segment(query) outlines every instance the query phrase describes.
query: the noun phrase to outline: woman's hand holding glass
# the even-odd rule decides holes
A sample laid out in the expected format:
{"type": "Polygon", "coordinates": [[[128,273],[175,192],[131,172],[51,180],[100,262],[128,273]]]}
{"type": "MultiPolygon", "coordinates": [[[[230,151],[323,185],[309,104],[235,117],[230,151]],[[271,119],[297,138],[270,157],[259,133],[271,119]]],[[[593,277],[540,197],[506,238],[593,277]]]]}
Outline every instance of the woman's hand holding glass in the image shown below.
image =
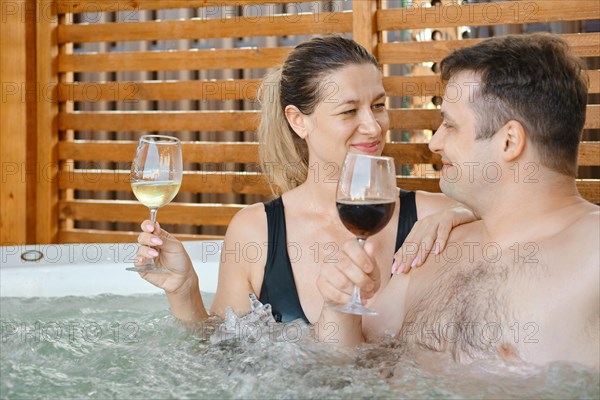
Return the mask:
{"type": "Polygon", "coordinates": [[[142,231],[138,237],[138,243],[141,244],[137,253],[136,265],[143,265],[149,259],[154,259],[157,267],[162,271],[158,273],[151,271],[141,272],[141,276],[147,281],[164,290],[168,293],[177,293],[191,289],[198,285],[198,279],[189,256],[182,243],[165,230],[161,229],[160,225],[149,220],[142,222],[142,231]]]}

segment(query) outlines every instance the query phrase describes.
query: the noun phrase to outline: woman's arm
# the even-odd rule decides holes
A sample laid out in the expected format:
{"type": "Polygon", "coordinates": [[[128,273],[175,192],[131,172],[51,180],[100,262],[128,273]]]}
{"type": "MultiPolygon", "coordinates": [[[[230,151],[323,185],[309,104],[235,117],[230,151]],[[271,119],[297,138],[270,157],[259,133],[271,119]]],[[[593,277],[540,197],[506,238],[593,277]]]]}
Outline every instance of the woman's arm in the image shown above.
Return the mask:
{"type": "MultiPolygon", "coordinates": [[[[256,204],[245,208],[238,212],[229,225],[221,252],[221,258],[217,291],[211,307],[211,314],[224,315],[226,306],[231,306],[237,314],[248,312],[250,308],[248,292],[259,294],[266,257],[267,227],[263,204],[256,204]]],[[[146,258],[154,258],[157,265],[164,268],[167,272],[144,272],[140,274],[146,280],[165,291],[169,302],[172,314],[181,321],[187,323],[197,323],[209,317],[201,296],[198,278],[188,254],[182,244],[169,233],[161,229],[157,222],[154,227],[150,221],[144,221],[138,241],[142,245],[138,250],[137,265],[142,264],[146,258]]]]}
{"type": "Polygon", "coordinates": [[[395,254],[392,269],[392,273],[407,272],[412,268],[421,266],[432,252],[436,255],[445,248],[451,230],[456,226],[474,221],[480,218],[473,211],[464,205],[440,193],[431,193],[417,190],[415,197],[418,220],[405,240],[402,246],[395,254]]]}
{"type": "Polygon", "coordinates": [[[359,315],[348,314],[332,310],[328,305],[338,305],[347,304],[352,296],[354,285],[358,286],[361,290],[361,296],[364,300],[372,298],[378,290],[381,284],[380,269],[377,264],[372,244],[367,242],[364,247],[360,246],[354,238],[342,244],[342,250],[348,260],[342,264],[338,263],[325,263],[321,266],[319,278],[317,280],[317,286],[323,297],[325,304],[315,327],[316,339],[343,346],[353,346],[364,342],[363,329],[363,318],[359,315]]]}
{"type": "Polygon", "coordinates": [[[247,314],[251,309],[248,293],[254,293],[259,298],[267,258],[268,242],[268,230],[265,210],[262,202],[247,207],[238,212],[229,224],[221,252],[217,292],[211,306],[211,314],[224,316],[227,306],[231,306],[237,315],[247,314]]]}
{"type": "Polygon", "coordinates": [[[208,317],[199,291],[198,278],[188,254],[181,242],[169,233],[161,228],[158,223],[153,224],[149,221],[143,221],[142,226],[142,231],[138,237],[138,241],[141,245],[137,252],[136,265],[142,265],[146,259],[153,258],[157,266],[163,270],[159,272],[148,271],[139,273],[144,279],[165,291],[169,302],[172,314],[183,322],[188,323],[200,322],[208,317]]]}

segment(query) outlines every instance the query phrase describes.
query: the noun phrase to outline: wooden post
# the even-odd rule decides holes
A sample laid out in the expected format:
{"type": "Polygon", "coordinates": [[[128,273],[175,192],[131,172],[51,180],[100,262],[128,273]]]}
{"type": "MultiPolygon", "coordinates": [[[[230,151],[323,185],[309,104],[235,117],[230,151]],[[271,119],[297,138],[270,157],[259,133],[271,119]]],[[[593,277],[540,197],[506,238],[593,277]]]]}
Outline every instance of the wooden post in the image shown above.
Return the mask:
{"type": "Polygon", "coordinates": [[[1,99],[0,114],[0,163],[1,167],[0,200],[0,245],[25,244],[27,240],[27,214],[26,209],[27,197],[26,166],[27,158],[27,138],[26,67],[27,61],[25,12],[26,0],[10,1],[1,0],[0,5],[0,66],[1,99]]]}
{"type": "Polygon", "coordinates": [[[36,78],[40,93],[39,100],[37,104],[37,158],[39,169],[39,174],[37,182],[37,199],[36,204],[37,212],[36,239],[37,243],[56,243],[58,239],[58,180],[59,176],[58,153],[58,129],[57,125],[58,105],[58,88],[57,57],[58,53],[57,36],[57,29],[58,15],[56,15],[57,6],[55,0],[41,0],[38,4],[37,45],[37,74],[36,78]]]}
{"type": "MultiPolygon", "coordinates": [[[[69,201],[74,199],[74,189],[66,189],[68,190],[57,191],[57,227],[58,233],[56,241],[60,243],[65,243],[61,238],[61,232],[66,230],[73,229],[74,225],[73,219],[69,218],[61,219],[58,213],[58,203],[64,200],[69,201]]],[[[72,113],[74,109],[74,102],[68,98],[67,101],[58,103],[57,108],[57,115],[62,114],[72,113]]],[[[74,137],[74,130],[69,130],[59,131],[57,125],[57,132],[58,140],[64,142],[73,141],[74,137]]],[[[72,54],[73,50],[73,43],[69,43],[58,45],[58,41],[56,41],[58,47],[57,54],[61,55],[72,54]]],[[[62,26],[72,24],[73,18],[73,13],[58,14],[58,24],[62,26]]],[[[66,83],[72,83],[74,76],[73,72],[65,72],[57,75],[59,84],[66,83]]],[[[58,175],[63,174],[68,174],[69,170],[67,166],[73,162],[73,160],[62,160],[58,166],[59,170],[58,175]]],[[[58,61],[56,61],[57,69],[57,73],[60,69],[58,66],[58,61]]]]}
{"type": "Polygon", "coordinates": [[[376,57],[377,57],[377,44],[379,41],[379,35],[376,23],[376,13],[381,1],[377,0],[361,0],[359,1],[353,1],[352,5],[353,17],[353,39],[364,47],[376,57]]]}

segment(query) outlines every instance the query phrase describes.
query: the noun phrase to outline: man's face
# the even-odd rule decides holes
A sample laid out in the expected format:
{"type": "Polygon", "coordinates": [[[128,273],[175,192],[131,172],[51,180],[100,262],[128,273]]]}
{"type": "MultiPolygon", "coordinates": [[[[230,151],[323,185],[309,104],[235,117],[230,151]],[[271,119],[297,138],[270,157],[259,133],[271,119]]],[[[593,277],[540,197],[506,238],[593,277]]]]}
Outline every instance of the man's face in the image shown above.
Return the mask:
{"type": "Polygon", "coordinates": [[[440,187],[446,195],[466,204],[472,203],[488,180],[490,169],[495,170],[488,140],[476,140],[477,126],[477,120],[472,108],[474,101],[485,101],[474,94],[479,90],[480,78],[472,72],[466,71],[457,74],[451,78],[447,85],[441,109],[443,120],[429,144],[430,150],[441,155],[443,162],[442,177],[440,181],[440,187]]]}

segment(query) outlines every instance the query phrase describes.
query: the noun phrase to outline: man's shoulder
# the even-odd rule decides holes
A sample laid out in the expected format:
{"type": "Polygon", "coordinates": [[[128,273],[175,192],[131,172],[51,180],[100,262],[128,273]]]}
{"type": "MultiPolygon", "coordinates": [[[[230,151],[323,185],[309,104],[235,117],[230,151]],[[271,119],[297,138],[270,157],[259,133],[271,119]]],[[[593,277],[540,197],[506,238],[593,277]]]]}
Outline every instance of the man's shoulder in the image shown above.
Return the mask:
{"type": "Polygon", "coordinates": [[[484,224],[482,220],[478,220],[472,222],[454,227],[450,233],[449,237],[449,241],[464,242],[465,240],[476,239],[480,239],[484,231],[484,224]]]}
{"type": "MultiPolygon", "coordinates": [[[[600,207],[588,203],[580,208],[574,215],[570,224],[554,238],[553,242],[560,248],[560,252],[567,257],[573,262],[580,266],[582,272],[587,271],[597,276],[600,263],[600,207]]],[[[557,258],[562,258],[558,254],[557,258]]]]}
{"type": "Polygon", "coordinates": [[[573,223],[565,230],[565,237],[567,234],[574,235],[574,240],[588,242],[596,243],[595,249],[598,250],[599,246],[598,247],[600,236],[600,207],[590,203],[587,203],[582,205],[574,217],[573,223]]]}

